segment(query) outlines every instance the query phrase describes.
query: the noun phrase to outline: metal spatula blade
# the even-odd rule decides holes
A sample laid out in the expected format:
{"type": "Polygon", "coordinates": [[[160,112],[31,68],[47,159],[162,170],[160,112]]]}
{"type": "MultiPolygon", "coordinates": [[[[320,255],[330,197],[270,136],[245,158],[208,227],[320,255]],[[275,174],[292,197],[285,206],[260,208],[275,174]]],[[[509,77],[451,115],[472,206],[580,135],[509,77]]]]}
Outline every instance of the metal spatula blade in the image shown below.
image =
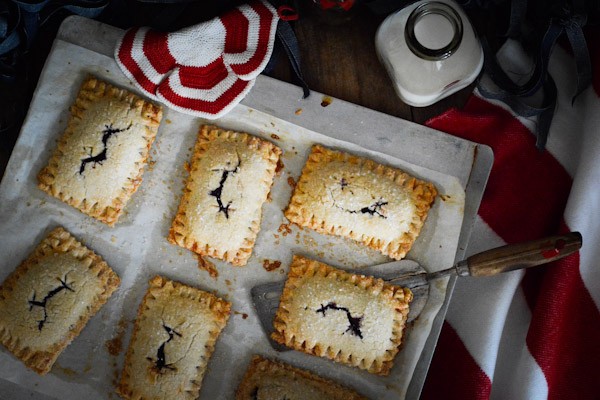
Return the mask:
{"type": "MultiPolygon", "coordinates": [[[[573,232],[567,234],[554,236],[529,242],[504,246],[478,253],[462,261],[447,269],[431,273],[427,273],[417,262],[409,260],[395,261],[348,272],[381,278],[390,284],[409,288],[413,293],[413,300],[410,304],[410,308],[407,323],[417,318],[427,303],[429,292],[429,282],[449,275],[468,276],[490,276],[509,271],[536,266],[560,259],[578,250],[582,245],[581,233],[573,232]]],[[[286,351],[290,349],[272,340],[270,334],[274,331],[273,322],[285,282],[281,281],[257,285],[251,289],[251,297],[262,325],[274,349],[280,351],[286,351]]]]}

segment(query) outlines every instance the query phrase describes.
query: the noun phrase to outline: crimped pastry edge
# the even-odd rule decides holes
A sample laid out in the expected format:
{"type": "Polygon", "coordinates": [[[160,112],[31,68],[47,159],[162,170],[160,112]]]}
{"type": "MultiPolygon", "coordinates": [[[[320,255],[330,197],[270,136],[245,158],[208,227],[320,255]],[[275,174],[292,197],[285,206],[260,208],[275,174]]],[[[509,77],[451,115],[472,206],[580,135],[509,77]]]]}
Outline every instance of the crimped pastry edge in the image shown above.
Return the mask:
{"type": "Polygon", "coordinates": [[[261,377],[273,374],[280,373],[287,375],[292,379],[299,377],[300,379],[309,381],[324,392],[332,396],[332,400],[366,400],[368,399],[355,391],[334,381],[319,376],[307,370],[295,367],[285,363],[260,356],[261,355],[254,355],[239,386],[236,391],[236,400],[253,400],[252,393],[258,389],[261,377]]]}
{"type": "Polygon", "coordinates": [[[19,343],[19,339],[12,337],[8,326],[0,318],[0,342],[14,355],[18,358],[28,367],[40,375],[44,375],[49,372],[60,353],[78,336],[89,320],[107,301],[112,294],[120,285],[120,278],[101,257],[78,241],[67,231],[61,227],[57,227],[48,234],[34,250],[29,257],[20,264],[6,279],[0,287],[0,302],[8,297],[13,290],[18,280],[29,271],[32,266],[38,263],[48,254],[55,253],[72,253],[88,267],[98,277],[100,286],[104,288],[103,292],[99,293],[90,304],[86,314],[82,315],[75,326],[71,327],[63,339],[45,351],[34,351],[27,347],[22,347],[19,343]]]}
{"type": "Polygon", "coordinates": [[[192,287],[179,282],[170,280],[158,275],[150,279],[148,289],[139,307],[132,335],[126,355],[124,365],[116,391],[122,397],[128,399],[143,399],[142,392],[131,384],[130,379],[131,374],[130,370],[134,367],[131,360],[134,350],[133,346],[139,334],[139,321],[145,317],[145,313],[149,308],[148,303],[155,299],[154,292],[166,290],[170,296],[179,296],[187,298],[193,301],[200,301],[207,300],[217,329],[210,331],[210,337],[205,346],[207,352],[205,359],[199,361],[196,376],[192,377],[189,382],[192,389],[185,392],[190,399],[196,399],[200,392],[202,381],[219,335],[224,328],[229,318],[231,309],[231,303],[203,290],[192,287]]]}
{"type": "Polygon", "coordinates": [[[329,149],[320,145],[316,144],[312,148],[289,203],[284,214],[289,221],[302,227],[307,227],[320,233],[345,237],[352,239],[397,260],[404,258],[416,240],[424,224],[430,209],[437,195],[437,190],[432,183],[420,180],[399,169],[383,165],[366,158],[339,151],[329,149]],[[350,230],[349,233],[347,227],[329,225],[323,220],[317,219],[310,209],[304,207],[304,197],[308,191],[306,187],[310,179],[312,172],[318,169],[321,163],[326,163],[333,161],[340,161],[363,166],[368,170],[382,177],[387,177],[391,181],[403,187],[411,197],[415,205],[417,211],[410,225],[410,230],[394,241],[387,242],[350,230]]]}
{"type": "Polygon", "coordinates": [[[84,80],[76,99],[70,110],[70,116],[67,127],[59,139],[57,145],[47,165],[37,174],[38,188],[50,195],[72,206],[82,212],[112,227],[118,220],[131,196],[136,192],[142,181],[143,171],[149,157],[149,152],[158,130],[162,116],[162,107],[144,99],[124,89],[120,89],[91,75],[84,80]],[[68,188],[56,186],[55,181],[58,171],[58,166],[70,138],[74,133],[77,121],[89,107],[90,102],[102,97],[109,97],[119,101],[124,101],[141,113],[145,123],[145,132],[144,136],[147,146],[135,153],[139,156],[134,162],[138,169],[136,176],[131,177],[122,189],[118,197],[114,198],[111,204],[105,207],[99,207],[97,203],[93,203],[84,198],[75,198],[69,195],[68,188]]]}
{"type": "Polygon", "coordinates": [[[393,365],[393,361],[401,346],[410,304],[414,294],[408,289],[387,284],[381,279],[346,272],[315,260],[309,259],[298,255],[294,255],[273,324],[275,329],[270,337],[277,342],[299,351],[333,360],[345,364],[363,369],[375,374],[388,375],[393,365]],[[375,360],[368,366],[366,360],[354,358],[351,353],[345,352],[341,349],[337,351],[331,348],[326,348],[317,344],[313,348],[307,347],[306,342],[295,333],[288,330],[288,323],[291,319],[287,308],[293,298],[295,289],[301,285],[303,279],[317,275],[332,278],[338,281],[351,283],[366,290],[378,290],[380,295],[397,304],[391,340],[393,344],[386,352],[386,356],[375,360]]]}
{"type": "MultiPolygon", "coordinates": [[[[190,237],[188,228],[185,221],[185,215],[191,195],[189,187],[192,183],[192,173],[190,172],[180,203],[167,238],[170,242],[192,251],[200,255],[212,257],[226,261],[235,266],[242,266],[246,265],[251,255],[260,227],[262,215],[262,209],[251,222],[249,227],[243,227],[249,230],[244,242],[244,246],[240,248],[234,253],[217,249],[206,243],[201,243],[190,237]]],[[[270,142],[247,133],[226,130],[213,125],[201,125],[190,165],[190,171],[194,169],[194,163],[198,161],[208,149],[211,141],[218,140],[240,141],[251,148],[257,150],[270,165],[261,179],[261,183],[264,188],[264,197],[262,204],[266,201],[274,180],[278,160],[282,150],[270,142]]]]}

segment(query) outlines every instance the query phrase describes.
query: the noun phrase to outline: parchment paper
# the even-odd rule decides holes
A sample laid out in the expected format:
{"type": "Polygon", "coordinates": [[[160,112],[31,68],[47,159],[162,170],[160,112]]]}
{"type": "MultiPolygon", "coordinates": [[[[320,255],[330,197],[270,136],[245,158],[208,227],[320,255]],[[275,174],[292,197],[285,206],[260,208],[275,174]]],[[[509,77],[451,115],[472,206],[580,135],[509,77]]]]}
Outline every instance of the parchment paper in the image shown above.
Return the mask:
{"type": "Polygon", "coordinates": [[[200,399],[231,399],[252,355],[257,353],[282,360],[351,386],[372,399],[403,398],[436,314],[444,301],[446,281],[439,281],[431,287],[429,303],[411,329],[389,377],[382,377],[294,351],[279,354],[271,348],[263,332],[250,300],[250,290],[255,284],[285,279],[292,254],[299,253],[342,268],[362,268],[391,260],[352,242],[288,226],[283,214],[292,190],[290,178],[297,181],[311,145],[317,143],[371,158],[376,161],[401,168],[411,174],[434,183],[440,193],[416,242],[407,258],[417,261],[428,270],[438,270],[452,265],[461,228],[464,204],[464,191],[457,178],[443,174],[316,133],[241,105],[220,120],[210,122],[226,128],[245,131],[272,141],[283,149],[283,171],[275,180],[270,201],[264,205],[261,229],[253,254],[247,266],[240,268],[213,259],[219,274],[216,279],[200,268],[193,253],[167,242],[166,237],[180,199],[185,177],[184,165],[189,159],[199,126],[206,121],[166,109],[157,139],[151,151],[152,160],[145,173],[143,183],[126,208],[126,212],[114,229],[102,224],[40,191],[36,186],[36,175],[46,163],[66,125],[68,111],[85,76],[90,73],[115,84],[137,91],[120,72],[113,59],[57,39],[43,72],[26,121],[0,188],[0,281],[4,279],[33,249],[52,228],[61,225],[104,258],[122,279],[121,287],[59,358],[50,375],[40,377],[28,370],[3,348],[0,354],[0,376],[17,384],[63,399],[118,398],[114,392],[138,306],[152,276],[158,274],[210,291],[232,302],[234,311],[218,342],[204,379],[200,399]],[[269,273],[263,268],[264,261],[281,261],[281,267],[269,273]]]}

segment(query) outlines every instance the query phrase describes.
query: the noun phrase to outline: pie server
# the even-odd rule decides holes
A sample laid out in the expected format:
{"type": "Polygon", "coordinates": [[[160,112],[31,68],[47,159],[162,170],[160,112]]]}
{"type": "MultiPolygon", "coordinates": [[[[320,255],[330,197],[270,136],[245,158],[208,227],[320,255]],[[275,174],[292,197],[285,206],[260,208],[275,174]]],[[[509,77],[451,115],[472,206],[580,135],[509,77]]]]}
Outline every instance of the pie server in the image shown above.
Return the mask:
{"type": "MultiPolygon", "coordinates": [[[[429,273],[422,268],[417,262],[409,260],[395,261],[348,272],[360,274],[366,274],[381,278],[389,284],[410,288],[414,297],[411,303],[407,322],[413,321],[421,312],[427,302],[429,291],[429,283],[434,280],[452,275],[463,276],[490,276],[509,271],[536,266],[560,259],[580,249],[582,245],[582,235],[578,232],[571,232],[566,234],[549,237],[528,242],[508,245],[492,249],[473,255],[449,268],[440,271],[429,273]]],[[[251,289],[251,297],[264,330],[267,334],[272,346],[279,351],[292,350],[270,339],[270,335],[274,331],[273,321],[285,283],[281,281],[257,285],[251,289]]]]}

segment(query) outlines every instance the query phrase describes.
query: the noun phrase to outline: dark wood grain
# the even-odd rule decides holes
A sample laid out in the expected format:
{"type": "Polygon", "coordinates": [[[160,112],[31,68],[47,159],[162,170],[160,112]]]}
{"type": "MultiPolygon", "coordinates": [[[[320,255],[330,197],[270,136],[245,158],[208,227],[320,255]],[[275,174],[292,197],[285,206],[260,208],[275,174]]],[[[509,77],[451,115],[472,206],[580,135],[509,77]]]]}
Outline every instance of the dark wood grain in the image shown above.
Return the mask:
{"type": "MultiPolygon", "coordinates": [[[[374,15],[367,10],[360,8],[343,20],[335,17],[331,20],[317,14],[304,11],[303,17],[294,25],[301,52],[303,73],[310,89],[391,115],[422,124],[429,119],[453,107],[461,108],[466,102],[473,90],[474,84],[428,107],[412,107],[402,102],[394,91],[392,82],[378,58],[374,44],[376,32],[384,17],[374,15]]],[[[276,69],[271,76],[289,82],[293,80],[285,58],[280,58],[276,69]]]]}
{"type": "Polygon", "coordinates": [[[412,116],[410,107],[402,102],[395,93],[390,79],[378,59],[375,48],[374,39],[377,28],[383,19],[367,12],[361,12],[354,15],[350,21],[339,25],[330,25],[315,17],[305,18],[297,24],[296,31],[300,46],[306,80],[310,87],[318,91],[365,107],[410,120],[412,116]]]}

